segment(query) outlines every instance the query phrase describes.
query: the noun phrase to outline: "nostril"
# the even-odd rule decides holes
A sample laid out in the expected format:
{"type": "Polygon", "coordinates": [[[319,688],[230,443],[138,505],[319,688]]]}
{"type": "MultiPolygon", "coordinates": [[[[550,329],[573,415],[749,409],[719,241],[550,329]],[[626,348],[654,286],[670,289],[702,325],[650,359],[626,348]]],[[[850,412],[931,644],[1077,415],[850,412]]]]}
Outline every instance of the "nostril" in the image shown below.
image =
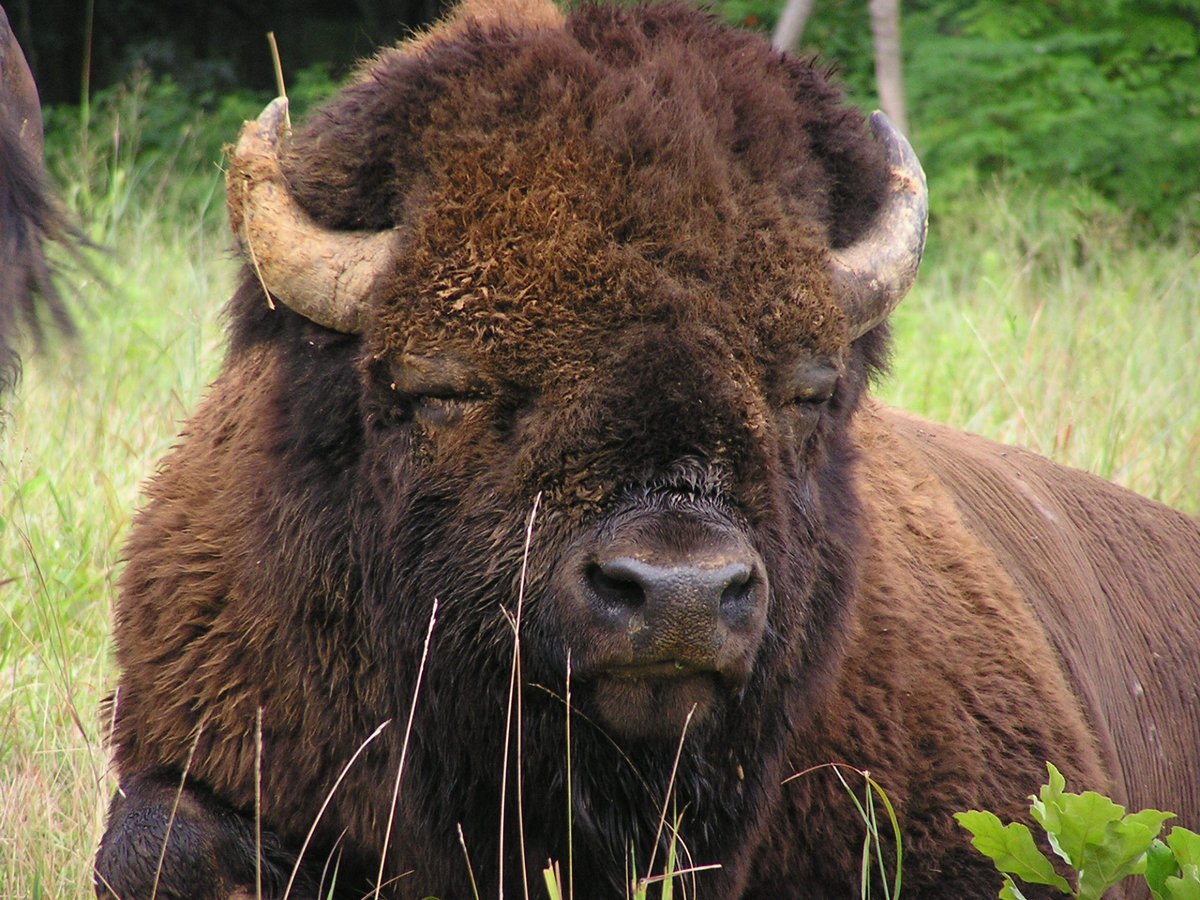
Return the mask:
{"type": "Polygon", "coordinates": [[[591,588],[598,598],[613,607],[637,608],[645,605],[646,597],[644,587],[634,572],[619,564],[609,563],[604,565],[593,564],[587,568],[586,578],[591,588]]]}
{"type": "Polygon", "coordinates": [[[728,581],[721,594],[720,602],[722,607],[727,607],[744,603],[749,599],[754,589],[754,581],[752,569],[747,566],[739,566],[729,577],[728,581]]]}

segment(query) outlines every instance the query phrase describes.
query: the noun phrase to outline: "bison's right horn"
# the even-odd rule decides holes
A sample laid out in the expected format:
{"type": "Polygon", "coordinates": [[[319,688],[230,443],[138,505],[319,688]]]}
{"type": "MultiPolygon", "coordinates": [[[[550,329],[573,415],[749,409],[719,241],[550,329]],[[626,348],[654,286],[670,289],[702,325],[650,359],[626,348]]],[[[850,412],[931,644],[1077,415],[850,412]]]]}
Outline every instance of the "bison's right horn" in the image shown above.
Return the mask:
{"type": "Polygon", "coordinates": [[[849,247],[831,252],[831,274],[835,292],[847,314],[851,340],[856,339],[881,323],[904,297],[914,282],[923,253],[927,229],[928,194],[925,176],[919,161],[909,143],[882,112],[876,111],[870,118],[871,129],[884,144],[891,177],[889,192],[875,222],[865,235],[849,247]]]}
{"type": "Polygon", "coordinates": [[[396,249],[393,231],[371,232],[336,231],[319,226],[301,209],[288,190],[279,167],[280,133],[287,114],[287,99],[279,97],[269,104],[255,122],[246,122],[231,157],[227,180],[227,197],[231,227],[266,289],[291,309],[318,324],[340,332],[360,334],[365,330],[372,291],[378,277],[387,267],[396,249]]]}

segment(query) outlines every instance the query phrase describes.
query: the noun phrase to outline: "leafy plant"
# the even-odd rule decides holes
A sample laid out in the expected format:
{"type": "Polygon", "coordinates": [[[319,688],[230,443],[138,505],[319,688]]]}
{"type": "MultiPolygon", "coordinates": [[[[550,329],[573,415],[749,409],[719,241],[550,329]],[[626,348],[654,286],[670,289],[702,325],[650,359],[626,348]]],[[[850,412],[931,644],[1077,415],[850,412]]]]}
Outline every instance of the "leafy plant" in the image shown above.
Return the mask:
{"type": "MultiPolygon", "coordinates": [[[[52,107],[45,110],[47,157],[56,182],[64,186],[65,199],[99,226],[94,238],[104,243],[113,218],[122,216],[126,209],[160,209],[186,205],[203,209],[223,225],[223,205],[210,203],[215,187],[220,187],[225,146],[235,141],[244,121],[255,118],[271,98],[270,92],[242,90],[219,95],[209,91],[189,91],[167,76],[154,77],[147,69],[138,69],[126,81],[100,91],[85,105],[52,107]]],[[[287,87],[293,121],[300,122],[308,110],[332,94],[337,86],[325,65],[288,73],[287,87]]]]}
{"type": "MultiPolygon", "coordinates": [[[[913,141],[929,176],[931,188],[941,199],[996,176],[1018,176],[1048,188],[1079,178],[1121,209],[1130,210],[1151,235],[1194,234],[1200,227],[1200,167],[1193,164],[1200,144],[1200,4],[1195,0],[1064,0],[1054,3],[1026,0],[998,4],[980,0],[911,0],[903,5],[902,30],[905,87],[913,141]]],[[[877,105],[868,4],[851,0],[816,1],[798,51],[836,62],[853,101],[867,109],[877,105]]],[[[773,30],[784,0],[718,0],[725,18],[745,27],[773,30]]]]}
{"type": "Polygon", "coordinates": [[[1015,881],[1052,887],[1062,894],[1084,900],[1100,900],[1107,891],[1129,877],[1143,875],[1156,900],[1197,900],[1200,896],[1200,835],[1175,826],[1164,843],[1159,837],[1163,824],[1175,814],[1149,809],[1133,813],[1099,793],[1088,791],[1081,794],[1067,792],[1064,776],[1048,763],[1049,780],[1032,799],[1031,816],[1043,830],[1054,853],[1073,870],[1074,885],[1064,878],[1038,847],[1030,829],[1022,823],[1003,824],[994,813],[974,810],[955,814],[956,820],[973,835],[972,845],[991,860],[1004,877],[999,900],[1025,900],[1015,881]]]}

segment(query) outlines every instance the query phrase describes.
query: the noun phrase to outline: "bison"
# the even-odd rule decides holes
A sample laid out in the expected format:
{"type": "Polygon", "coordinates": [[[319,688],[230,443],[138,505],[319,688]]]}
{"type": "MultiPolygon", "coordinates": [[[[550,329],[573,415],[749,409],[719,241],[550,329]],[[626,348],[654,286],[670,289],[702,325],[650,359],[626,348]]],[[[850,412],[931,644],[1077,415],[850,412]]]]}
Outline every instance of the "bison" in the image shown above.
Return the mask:
{"type": "Polygon", "coordinates": [[[119,681],[106,711],[119,783],[95,865],[96,891],[125,898],[263,896],[515,897],[556,860],[579,898],[623,896],[632,876],[660,870],[672,844],[698,898],[838,898],[858,892],[862,823],[825,762],[865,767],[888,791],[903,825],[906,894],[960,898],[992,895],[999,881],[950,814],[981,805],[1016,818],[1052,760],[1078,784],[1200,821],[1200,523],[1092,476],[882,407],[867,388],[888,359],[888,315],[914,281],[926,230],[925,178],[906,141],[879,115],[864,123],[817,64],[792,58],[685,5],[583,6],[567,15],[538,0],[470,4],[440,26],[378,56],[290,138],[279,100],[244,130],[227,171],[230,218],[245,258],[223,370],[153,480],[131,534],[114,617],[119,681]]]}
{"type": "Polygon", "coordinates": [[[16,347],[18,326],[23,324],[39,338],[42,332],[38,307],[43,305],[56,325],[68,335],[74,331],[72,320],[52,277],[43,246],[49,241],[57,241],[74,248],[82,238],[53,196],[42,163],[43,139],[42,120],[37,90],[29,68],[4,12],[0,7],[0,396],[13,387],[20,376],[20,358],[16,347]]]}

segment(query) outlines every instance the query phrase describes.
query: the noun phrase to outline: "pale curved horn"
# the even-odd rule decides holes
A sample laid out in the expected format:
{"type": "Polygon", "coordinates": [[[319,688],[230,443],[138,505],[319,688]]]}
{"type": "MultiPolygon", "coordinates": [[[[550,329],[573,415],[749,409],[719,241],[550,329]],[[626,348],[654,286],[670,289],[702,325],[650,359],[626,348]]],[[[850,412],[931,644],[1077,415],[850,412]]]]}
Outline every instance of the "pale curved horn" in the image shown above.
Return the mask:
{"type": "Polygon", "coordinates": [[[919,161],[906,138],[897,131],[884,113],[877,111],[870,116],[871,130],[884,145],[891,178],[889,193],[873,225],[855,244],[830,253],[832,285],[847,315],[851,340],[856,339],[884,321],[907,293],[914,282],[923,253],[927,230],[928,210],[928,193],[925,176],[919,161]]]}
{"type": "Polygon", "coordinates": [[[246,122],[233,151],[227,176],[227,198],[231,227],[244,252],[255,267],[265,288],[292,310],[318,324],[340,332],[360,334],[365,330],[372,291],[379,275],[386,270],[396,251],[396,236],[393,230],[377,232],[336,231],[319,225],[303,211],[288,191],[279,166],[282,127],[287,115],[287,99],[278,97],[267,106],[255,122],[246,122]]]}

